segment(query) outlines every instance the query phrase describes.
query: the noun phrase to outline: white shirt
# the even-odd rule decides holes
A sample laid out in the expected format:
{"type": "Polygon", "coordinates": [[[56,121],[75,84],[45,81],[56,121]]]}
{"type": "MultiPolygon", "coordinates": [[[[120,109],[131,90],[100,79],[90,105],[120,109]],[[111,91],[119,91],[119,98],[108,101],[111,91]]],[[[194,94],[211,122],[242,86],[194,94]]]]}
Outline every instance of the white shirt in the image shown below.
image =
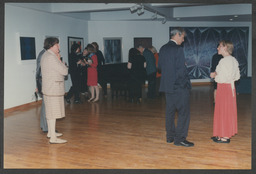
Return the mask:
{"type": "Polygon", "coordinates": [[[231,83],[240,79],[240,73],[238,61],[232,56],[226,56],[220,60],[218,66],[217,64],[216,70],[217,76],[216,74],[215,81],[218,83],[231,83]]]}
{"type": "Polygon", "coordinates": [[[215,81],[218,83],[230,83],[233,90],[234,88],[234,81],[236,81],[240,79],[240,75],[239,64],[237,60],[232,56],[227,56],[223,58],[219,61],[219,63],[216,68],[216,72],[215,81]]]}

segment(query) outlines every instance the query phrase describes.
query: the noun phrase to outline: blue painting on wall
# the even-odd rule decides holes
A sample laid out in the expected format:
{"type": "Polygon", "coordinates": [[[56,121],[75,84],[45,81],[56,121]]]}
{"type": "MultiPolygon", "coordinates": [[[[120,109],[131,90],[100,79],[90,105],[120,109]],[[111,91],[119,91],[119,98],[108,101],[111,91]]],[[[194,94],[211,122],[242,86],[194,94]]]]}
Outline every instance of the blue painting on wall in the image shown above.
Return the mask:
{"type": "Polygon", "coordinates": [[[104,51],[105,63],[121,63],[122,59],[121,58],[121,39],[114,39],[116,38],[112,39],[104,38],[104,51]]]}
{"type": "Polygon", "coordinates": [[[33,37],[20,37],[20,42],[21,56],[21,60],[31,60],[36,59],[35,44],[35,38],[33,37]]]}
{"type": "MultiPolygon", "coordinates": [[[[248,48],[249,27],[183,27],[186,33],[186,37],[183,44],[187,67],[188,67],[189,73],[191,79],[208,79],[210,74],[211,61],[212,57],[217,51],[217,46],[220,40],[229,40],[234,44],[234,48],[233,55],[238,61],[241,74],[242,78],[247,76],[248,48]]],[[[170,29],[171,32],[171,26],[170,29]]]]}

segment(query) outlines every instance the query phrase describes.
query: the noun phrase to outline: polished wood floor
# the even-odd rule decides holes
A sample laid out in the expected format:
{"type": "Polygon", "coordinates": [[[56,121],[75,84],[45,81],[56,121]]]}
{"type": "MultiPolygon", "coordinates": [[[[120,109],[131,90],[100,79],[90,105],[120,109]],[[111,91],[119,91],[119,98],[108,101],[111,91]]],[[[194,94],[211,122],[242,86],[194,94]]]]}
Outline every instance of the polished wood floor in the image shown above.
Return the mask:
{"type": "Polygon", "coordinates": [[[165,137],[165,102],[164,97],[151,100],[144,98],[141,104],[130,103],[126,102],[123,96],[112,100],[109,93],[107,98],[102,98],[98,103],[66,104],[66,118],[57,121],[57,130],[64,134],[63,139],[67,139],[69,143],[63,144],[49,144],[45,134],[39,129],[40,105],[30,106],[22,110],[8,113],[5,114],[4,123],[4,169],[18,168],[19,169],[120,169],[251,169],[251,115],[251,95],[245,94],[241,94],[237,96],[238,106],[238,134],[232,138],[230,144],[218,144],[210,140],[212,133],[213,107],[212,90],[210,86],[194,86],[191,95],[191,119],[188,140],[194,142],[195,146],[190,148],[182,147],[178,147],[172,144],[167,144],[165,137]]]}

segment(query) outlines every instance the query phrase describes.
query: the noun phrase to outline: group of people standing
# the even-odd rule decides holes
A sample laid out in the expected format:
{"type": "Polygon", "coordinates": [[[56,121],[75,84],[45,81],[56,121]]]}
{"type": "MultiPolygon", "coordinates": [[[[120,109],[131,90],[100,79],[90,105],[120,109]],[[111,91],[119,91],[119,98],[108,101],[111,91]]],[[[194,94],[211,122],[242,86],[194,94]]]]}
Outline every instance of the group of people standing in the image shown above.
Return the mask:
{"type": "Polygon", "coordinates": [[[161,74],[158,73],[158,54],[156,48],[153,46],[146,48],[141,45],[138,45],[138,46],[129,50],[128,62],[127,67],[130,71],[129,93],[130,101],[140,103],[142,98],[142,85],[146,78],[148,82],[148,87],[147,96],[148,98],[153,99],[158,96],[159,96],[159,92],[158,92],[160,81],[161,74]]]}
{"type": "MultiPolygon", "coordinates": [[[[161,78],[160,88],[159,90],[165,93],[166,99],[166,135],[167,143],[171,143],[174,142],[174,145],[179,146],[190,147],[194,146],[194,143],[187,140],[190,117],[190,106],[189,102],[191,85],[185,59],[184,52],[182,46],[186,34],[183,28],[178,27],[176,28],[172,28],[170,41],[162,47],[159,52],[159,61],[158,65],[162,75],[161,78]],[[175,112],[178,112],[177,126],[175,126],[175,112]]],[[[220,56],[221,54],[223,58],[216,63],[216,69],[210,73],[210,77],[214,79],[217,85],[214,114],[213,125],[213,135],[212,140],[217,143],[230,143],[230,138],[236,134],[237,134],[237,117],[236,94],[234,83],[236,81],[240,78],[239,62],[232,55],[234,48],[233,43],[229,41],[221,40],[217,49],[220,56]]]]}
{"type": "MultiPolygon", "coordinates": [[[[133,100],[140,102],[141,96],[141,87],[145,73],[148,81],[148,90],[147,97],[154,98],[156,94],[157,70],[161,71],[161,76],[159,88],[159,92],[165,93],[166,105],[166,112],[165,116],[166,120],[166,139],[167,143],[173,143],[177,146],[191,147],[195,144],[187,140],[190,117],[190,96],[191,84],[187,68],[182,44],[186,35],[182,27],[172,28],[170,41],[166,44],[162,46],[159,52],[159,60],[156,49],[152,47],[148,49],[140,45],[129,50],[129,58],[127,67],[130,71],[131,76],[130,89],[130,95],[133,100]],[[177,127],[175,124],[175,116],[176,110],[178,113],[177,127]]],[[[84,49],[82,55],[79,55],[80,47],[78,44],[73,44],[69,58],[69,68],[62,62],[59,49],[59,40],[56,38],[46,38],[44,42],[44,49],[39,55],[37,62],[37,71],[37,83],[42,83],[42,111],[45,104],[45,118],[40,118],[40,125],[43,131],[48,131],[47,136],[50,140],[50,143],[65,143],[68,141],[58,138],[63,134],[56,131],[56,119],[61,118],[65,116],[64,99],[65,92],[64,87],[64,79],[68,74],[68,70],[71,76],[72,86],[65,99],[68,103],[73,94],[75,97],[75,104],[80,102],[79,96],[81,81],[81,68],[87,67],[87,84],[90,90],[91,96],[88,101],[95,102],[99,100],[98,76],[97,70],[98,64],[104,64],[104,57],[99,52],[98,48],[89,43],[84,49]],[[46,128],[42,123],[47,123],[46,128]],[[98,59],[102,56],[103,60],[98,59]],[[46,118],[46,122],[42,120],[46,118]]],[[[218,63],[215,70],[210,73],[210,77],[214,79],[217,83],[217,87],[213,123],[213,135],[212,140],[217,143],[230,143],[230,138],[237,133],[237,117],[236,94],[234,83],[240,78],[239,63],[232,55],[234,47],[231,41],[221,40],[217,49],[219,54],[223,57],[218,63]]]]}
{"type": "Polygon", "coordinates": [[[65,117],[65,111],[64,98],[68,104],[70,102],[70,98],[74,95],[74,103],[80,103],[80,93],[87,90],[88,85],[91,95],[88,102],[97,102],[99,99],[98,74],[98,69],[101,65],[105,63],[104,58],[102,52],[98,48],[98,44],[95,42],[86,46],[80,55],[81,49],[79,44],[75,43],[71,46],[71,52],[68,59],[69,67],[63,62],[61,57],[59,47],[60,49],[58,38],[51,37],[45,39],[44,44],[44,48],[39,54],[37,60],[36,83],[37,81],[37,91],[42,98],[42,104],[40,120],[40,126],[43,132],[47,132],[47,137],[50,138],[50,143],[58,144],[67,142],[68,141],[63,139],[57,138],[63,135],[56,130],[56,119],[65,117]],[[69,91],[65,97],[64,82],[66,76],[67,78],[68,73],[70,74],[72,85],[69,91]]]}
{"type": "MultiPolygon", "coordinates": [[[[74,103],[81,103],[80,97],[80,93],[84,93],[88,91],[88,87],[91,95],[88,101],[91,102],[97,102],[99,99],[99,95],[98,78],[99,74],[98,72],[102,65],[105,64],[105,60],[103,55],[99,48],[98,44],[96,42],[92,42],[94,43],[88,44],[83,50],[81,55],[81,49],[79,44],[75,43],[71,46],[71,52],[68,59],[69,65],[69,73],[71,78],[72,84],[71,88],[70,89],[65,97],[66,102],[68,103],[72,102],[70,100],[74,95],[74,103]]],[[[105,85],[101,83],[105,90],[106,83],[105,85]]]]}

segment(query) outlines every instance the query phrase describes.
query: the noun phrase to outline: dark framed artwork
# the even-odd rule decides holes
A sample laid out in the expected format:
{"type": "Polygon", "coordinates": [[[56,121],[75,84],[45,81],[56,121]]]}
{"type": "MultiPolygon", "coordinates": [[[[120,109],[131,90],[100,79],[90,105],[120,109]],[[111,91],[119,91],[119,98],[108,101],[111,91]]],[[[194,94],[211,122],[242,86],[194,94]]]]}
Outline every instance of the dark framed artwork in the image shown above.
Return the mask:
{"type": "Polygon", "coordinates": [[[36,55],[35,42],[35,37],[20,37],[20,44],[21,56],[21,60],[32,60],[36,59],[36,55]]]}
{"type": "Polygon", "coordinates": [[[83,38],[75,37],[70,37],[69,35],[68,40],[68,56],[71,52],[71,46],[75,43],[79,44],[80,46],[80,52],[81,54],[84,48],[84,45],[83,38]]]}
{"type": "Polygon", "coordinates": [[[150,37],[146,37],[144,38],[134,38],[134,48],[137,48],[137,46],[141,45],[145,48],[148,48],[152,46],[152,38],[150,37]]]}
{"type": "MultiPolygon", "coordinates": [[[[248,46],[249,32],[249,27],[183,27],[186,33],[185,40],[183,44],[186,61],[187,66],[189,71],[190,79],[206,79],[210,78],[210,73],[211,61],[212,57],[217,51],[217,46],[220,40],[228,40],[232,42],[234,46],[233,56],[238,60],[240,69],[241,77],[247,77],[248,46]]],[[[171,32],[171,26],[169,30],[171,32]]]]}
{"type": "Polygon", "coordinates": [[[109,64],[112,63],[121,63],[122,61],[122,43],[122,39],[120,38],[103,38],[104,46],[104,51],[105,63],[109,64]]]}

